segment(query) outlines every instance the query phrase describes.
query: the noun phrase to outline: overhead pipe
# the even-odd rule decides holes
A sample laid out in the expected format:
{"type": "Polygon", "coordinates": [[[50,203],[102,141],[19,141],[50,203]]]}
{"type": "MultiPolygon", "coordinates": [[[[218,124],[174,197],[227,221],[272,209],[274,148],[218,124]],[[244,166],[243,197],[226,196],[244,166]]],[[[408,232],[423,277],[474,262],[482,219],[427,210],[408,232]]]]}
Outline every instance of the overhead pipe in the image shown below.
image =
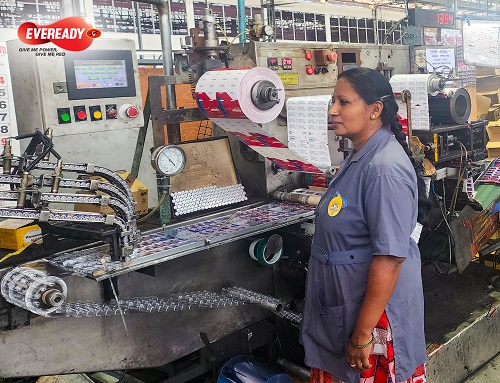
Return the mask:
{"type": "Polygon", "coordinates": [[[237,4],[238,10],[238,25],[239,43],[243,45],[246,39],[246,33],[244,33],[246,29],[246,18],[245,1],[243,0],[238,0],[237,4]]]}
{"type": "MultiPolygon", "coordinates": [[[[143,49],[142,30],[142,24],[140,18],[140,11],[138,2],[136,1],[134,4],[135,16],[137,31],[138,45],[138,49],[141,50],[143,49]]],[[[140,56],[141,60],[144,57],[140,56]]]]}
{"type": "MultiPolygon", "coordinates": [[[[151,4],[156,6],[159,14],[160,33],[162,56],[164,75],[169,76],[174,76],[174,67],[172,41],[171,19],[168,2],[164,0],[132,0],[135,1],[151,4]]],[[[175,85],[166,85],[166,103],[167,109],[176,109],[176,104],[175,85]]]]}

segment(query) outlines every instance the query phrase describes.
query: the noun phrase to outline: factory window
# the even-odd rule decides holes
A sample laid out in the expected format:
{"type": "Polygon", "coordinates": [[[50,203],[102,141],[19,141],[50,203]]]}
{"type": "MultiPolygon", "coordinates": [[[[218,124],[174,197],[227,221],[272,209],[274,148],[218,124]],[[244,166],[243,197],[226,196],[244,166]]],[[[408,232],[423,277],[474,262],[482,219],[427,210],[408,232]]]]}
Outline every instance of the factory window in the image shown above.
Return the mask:
{"type": "Polygon", "coordinates": [[[60,19],[60,6],[58,1],[38,0],[25,0],[11,3],[2,2],[0,5],[0,28],[16,28],[25,22],[30,21],[43,25],[52,23],[60,19]]]}
{"type": "Polygon", "coordinates": [[[291,11],[281,11],[282,26],[283,32],[282,31],[283,36],[283,40],[295,40],[294,26],[293,17],[293,12],[291,11]]]}
{"type": "Polygon", "coordinates": [[[135,24],[134,13],[131,1],[114,0],[115,30],[116,32],[129,33],[135,33],[135,24]]]}
{"type": "Polygon", "coordinates": [[[94,0],[93,6],[95,23],[95,27],[103,32],[115,31],[115,21],[113,11],[113,4],[112,0],[94,0]]]}
{"type": "Polygon", "coordinates": [[[277,40],[315,41],[326,41],[325,23],[325,19],[324,15],[308,13],[275,10],[275,36],[277,40]]]}
{"type": "Polygon", "coordinates": [[[14,7],[10,4],[4,3],[0,3],[0,28],[13,28],[17,25],[16,20],[19,16],[18,16],[13,12],[19,12],[19,9],[16,7],[14,7]]]}
{"type": "MultiPolygon", "coordinates": [[[[95,23],[95,27],[104,32],[120,32],[137,33],[135,10],[132,0],[93,0],[93,7],[95,23]]],[[[150,4],[138,3],[141,32],[147,34],[160,34],[159,21],[159,15],[156,7],[150,4]]],[[[187,34],[187,19],[184,0],[170,0],[169,4],[171,12],[171,26],[172,34],[177,35],[183,35],[187,34]]]]}
{"type": "Polygon", "coordinates": [[[402,44],[402,26],[396,22],[388,21],[382,21],[378,20],[378,27],[379,43],[384,44],[402,44]]]}
{"type": "MultiPolygon", "coordinates": [[[[172,30],[172,34],[177,35],[188,35],[187,22],[186,6],[184,0],[170,0],[169,2],[171,14],[172,30]]],[[[155,9],[156,12],[156,6],[155,9]]]]}
{"type": "Polygon", "coordinates": [[[397,22],[379,20],[377,24],[375,24],[373,19],[361,19],[349,17],[342,17],[332,16],[330,17],[331,35],[331,41],[334,42],[357,43],[375,43],[375,31],[374,26],[377,25],[379,39],[379,43],[392,44],[401,44],[401,35],[402,37],[401,25],[397,25],[397,22]]]}
{"type": "Polygon", "coordinates": [[[151,34],[160,33],[156,29],[154,23],[155,13],[153,8],[151,4],[149,4],[138,2],[139,12],[139,16],[140,20],[141,32],[145,34],[151,34]]]}
{"type": "Polygon", "coordinates": [[[294,40],[305,41],[306,39],[305,28],[304,13],[300,12],[293,12],[293,25],[295,36],[294,35],[294,40]]]}
{"type": "Polygon", "coordinates": [[[326,42],[326,34],[325,19],[325,15],[317,14],[315,14],[316,24],[315,23],[316,31],[316,41],[319,41],[326,42]]]}

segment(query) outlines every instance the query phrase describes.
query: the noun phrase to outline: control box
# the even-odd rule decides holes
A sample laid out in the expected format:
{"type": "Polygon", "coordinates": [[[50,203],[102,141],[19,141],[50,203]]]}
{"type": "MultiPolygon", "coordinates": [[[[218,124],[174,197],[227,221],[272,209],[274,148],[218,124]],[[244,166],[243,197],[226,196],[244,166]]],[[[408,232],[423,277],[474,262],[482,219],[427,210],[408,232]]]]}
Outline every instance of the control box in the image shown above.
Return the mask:
{"type": "Polygon", "coordinates": [[[408,73],[410,67],[409,58],[409,50],[407,46],[391,45],[382,49],[375,45],[350,45],[315,42],[251,42],[243,47],[238,45],[231,49],[235,57],[230,63],[233,68],[252,66],[266,67],[276,72],[283,82],[287,97],[310,95],[331,94],[339,73],[354,67],[362,66],[376,69],[382,67],[391,69],[391,74],[397,74],[408,73]]]}
{"type": "Polygon", "coordinates": [[[13,40],[7,42],[17,120],[20,134],[30,133],[37,129],[44,131],[50,127],[54,136],[62,136],[112,131],[144,126],[141,95],[134,41],[125,39],[96,39],[88,49],[76,52],[65,51],[49,43],[34,49],[18,40],[13,40]]]}
{"type": "Polygon", "coordinates": [[[425,154],[428,159],[435,164],[438,164],[460,158],[466,156],[461,149],[461,143],[467,151],[467,156],[473,161],[479,161],[486,158],[486,147],[487,137],[485,128],[487,121],[477,121],[470,124],[463,125],[443,126],[436,127],[430,130],[413,130],[413,135],[419,138],[422,143],[426,148],[425,154]]]}

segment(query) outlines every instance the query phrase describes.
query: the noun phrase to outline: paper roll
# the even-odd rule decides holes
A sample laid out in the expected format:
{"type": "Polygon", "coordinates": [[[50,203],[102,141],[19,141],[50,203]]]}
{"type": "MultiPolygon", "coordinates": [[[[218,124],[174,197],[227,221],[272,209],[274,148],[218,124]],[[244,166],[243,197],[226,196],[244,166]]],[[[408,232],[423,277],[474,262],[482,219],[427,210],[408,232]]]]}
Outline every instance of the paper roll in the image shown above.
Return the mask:
{"type": "MultiPolygon", "coordinates": [[[[411,94],[411,108],[412,128],[415,130],[430,130],[429,115],[428,95],[434,95],[438,93],[440,87],[442,88],[441,79],[434,74],[408,74],[406,75],[395,75],[391,77],[390,82],[394,93],[399,95],[405,90],[409,90],[411,94]]],[[[399,108],[399,114],[402,119],[407,119],[406,106],[397,96],[396,98],[399,108]]]]}
{"type": "Polygon", "coordinates": [[[197,83],[195,91],[198,105],[209,118],[223,118],[248,119],[257,123],[267,123],[275,119],[282,110],[285,98],[283,84],[275,72],[266,68],[257,67],[250,69],[238,69],[216,70],[205,73],[197,83]]]}
{"type": "Polygon", "coordinates": [[[283,85],[279,77],[269,68],[256,67],[249,69],[235,69],[217,70],[206,72],[199,80],[195,90],[196,100],[199,107],[211,120],[227,132],[235,135],[241,141],[272,162],[279,168],[283,170],[317,173],[323,173],[320,169],[299,155],[257,124],[267,123],[275,119],[280,113],[283,107],[285,98],[283,85]]]}

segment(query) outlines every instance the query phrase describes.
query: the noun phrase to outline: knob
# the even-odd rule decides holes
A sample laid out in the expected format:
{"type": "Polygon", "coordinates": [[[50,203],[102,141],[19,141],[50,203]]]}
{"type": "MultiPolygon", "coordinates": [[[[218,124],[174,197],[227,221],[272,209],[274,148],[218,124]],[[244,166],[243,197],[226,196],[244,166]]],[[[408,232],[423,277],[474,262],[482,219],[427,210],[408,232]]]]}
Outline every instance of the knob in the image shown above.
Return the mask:
{"type": "Polygon", "coordinates": [[[328,60],[332,61],[336,61],[338,56],[336,52],[330,52],[327,56],[328,60]]]}
{"type": "Polygon", "coordinates": [[[124,104],[119,107],[118,114],[121,119],[126,120],[131,120],[137,118],[139,114],[139,109],[138,107],[131,104],[124,104]]]}
{"type": "Polygon", "coordinates": [[[314,74],[314,69],[312,67],[308,67],[306,68],[306,72],[309,76],[310,75],[314,74]]]}
{"type": "Polygon", "coordinates": [[[309,51],[308,50],[305,54],[305,56],[306,60],[310,61],[312,58],[313,57],[311,52],[309,51]]]}
{"type": "Polygon", "coordinates": [[[125,111],[125,115],[130,118],[135,118],[138,116],[139,112],[138,108],[134,106],[128,106],[125,111]]]}
{"type": "Polygon", "coordinates": [[[110,119],[114,119],[116,118],[118,113],[116,109],[114,108],[109,108],[106,110],[107,118],[110,119]]]}

